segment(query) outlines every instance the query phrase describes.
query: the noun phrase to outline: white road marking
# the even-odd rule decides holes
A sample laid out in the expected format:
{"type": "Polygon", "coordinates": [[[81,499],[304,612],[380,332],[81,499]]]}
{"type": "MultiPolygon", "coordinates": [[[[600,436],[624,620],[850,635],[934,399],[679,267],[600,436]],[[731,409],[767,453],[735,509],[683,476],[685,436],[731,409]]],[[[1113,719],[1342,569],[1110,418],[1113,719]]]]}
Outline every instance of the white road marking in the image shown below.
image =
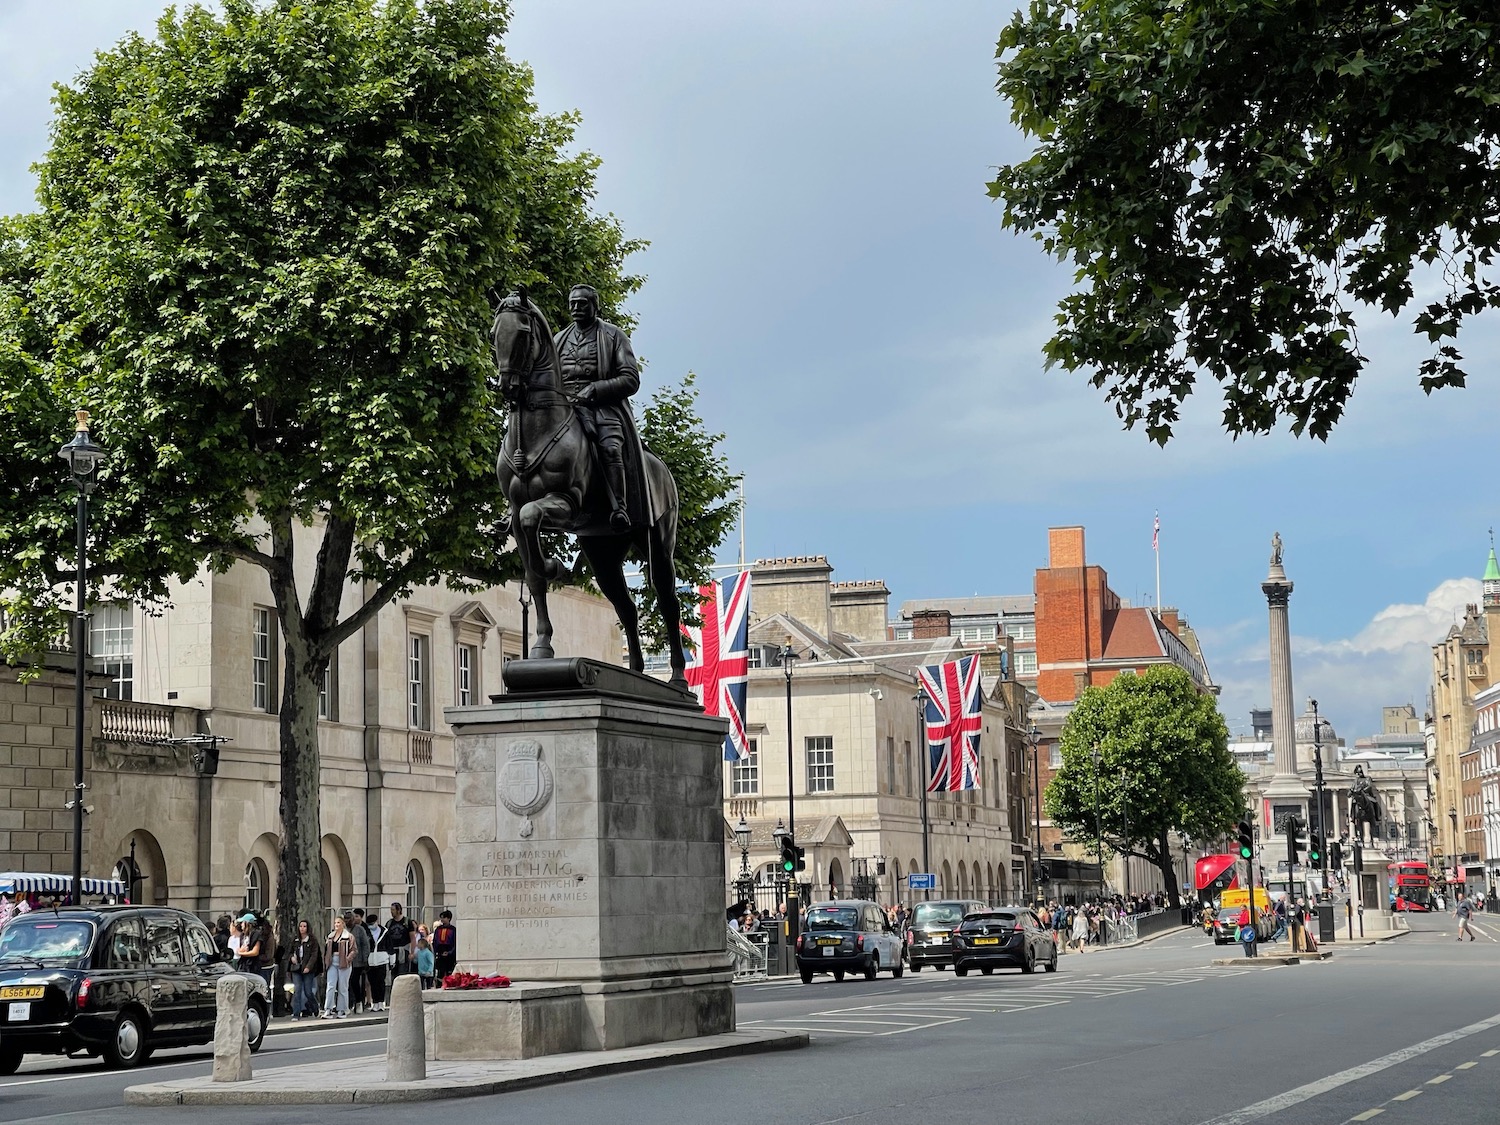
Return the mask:
{"type": "MultiPolygon", "coordinates": [[[[1485,1020],[1437,1036],[1351,1068],[1346,1069],[1233,1112],[1206,1121],[1200,1125],[1243,1125],[1266,1117],[1353,1082],[1470,1036],[1500,1026],[1500,1013],[1485,1020]]],[[[1360,1115],[1350,1120],[1366,1120],[1376,1113],[1367,1111],[1367,1115],[1360,1115]]]]}

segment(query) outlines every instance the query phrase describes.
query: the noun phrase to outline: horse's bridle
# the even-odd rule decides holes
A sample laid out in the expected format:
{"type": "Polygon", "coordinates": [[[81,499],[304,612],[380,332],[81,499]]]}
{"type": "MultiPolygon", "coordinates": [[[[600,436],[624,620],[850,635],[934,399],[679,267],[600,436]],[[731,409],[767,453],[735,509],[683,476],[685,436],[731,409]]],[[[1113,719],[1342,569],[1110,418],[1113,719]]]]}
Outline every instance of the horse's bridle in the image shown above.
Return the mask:
{"type": "MultiPolygon", "coordinates": [[[[515,390],[507,392],[503,375],[501,382],[502,397],[512,403],[512,408],[517,415],[516,448],[507,458],[517,475],[525,475],[530,465],[540,463],[562,438],[574,416],[574,403],[571,397],[556,389],[545,388],[537,393],[528,384],[529,377],[536,368],[531,367],[514,377],[515,390]],[[529,397],[535,395],[532,405],[538,407],[560,402],[568,408],[563,420],[537,454],[528,457],[523,448],[524,416],[529,397]]],[[[513,360],[518,341],[531,339],[532,335],[545,336],[540,315],[523,294],[517,294],[513,306],[503,304],[496,317],[512,308],[518,309],[524,317],[524,323],[512,345],[510,370],[518,370],[513,360]]],[[[527,351],[528,357],[533,349],[528,344],[527,351]]]]}

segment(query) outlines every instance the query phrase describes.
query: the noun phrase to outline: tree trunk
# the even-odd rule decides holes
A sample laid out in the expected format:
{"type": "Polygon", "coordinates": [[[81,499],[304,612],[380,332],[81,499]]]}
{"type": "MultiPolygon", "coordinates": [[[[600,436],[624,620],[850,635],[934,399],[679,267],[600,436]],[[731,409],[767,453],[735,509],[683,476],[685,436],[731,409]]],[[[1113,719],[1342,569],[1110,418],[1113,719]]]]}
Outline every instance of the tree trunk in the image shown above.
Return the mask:
{"type": "Polygon", "coordinates": [[[277,886],[277,928],[284,945],[302,917],[308,920],[315,934],[328,921],[319,917],[321,902],[321,871],[320,749],[318,741],[318,706],[322,672],[318,662],[311,658],[300,618],[294,617],[283,621],[285,670],[280,711],[279,737],[281,792],[280,809],[282,838],[277,886]]]}
{"type": "Polygon", "coordinates": [[[1164,829],[1159,843],[1160,851],[1162,858],[1158,868],[1163,872],[1164,885],[1168,893],[1172,909],[1180,909],[1182,904],[1180,887],[1168,838],[1168,832],[1164,829]]]}

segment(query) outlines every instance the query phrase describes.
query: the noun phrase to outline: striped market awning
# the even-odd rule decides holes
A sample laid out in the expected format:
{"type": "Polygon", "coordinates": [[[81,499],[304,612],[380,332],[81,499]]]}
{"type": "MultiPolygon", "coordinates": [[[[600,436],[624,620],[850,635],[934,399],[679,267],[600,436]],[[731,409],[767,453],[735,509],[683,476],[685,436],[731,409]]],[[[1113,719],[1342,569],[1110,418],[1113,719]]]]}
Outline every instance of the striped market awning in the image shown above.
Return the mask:
{"type": "MultiPolygon", "coordinates": [[[[19,894],[31,893],[69,895],[72,889],[72,876],[25,872],[0,872],[0,893],[19,894]]],[[[125,896],[128,892],[125,882],[119,880],[84,877],[82,881],[82,894],[90,896],[125,896]]]]}

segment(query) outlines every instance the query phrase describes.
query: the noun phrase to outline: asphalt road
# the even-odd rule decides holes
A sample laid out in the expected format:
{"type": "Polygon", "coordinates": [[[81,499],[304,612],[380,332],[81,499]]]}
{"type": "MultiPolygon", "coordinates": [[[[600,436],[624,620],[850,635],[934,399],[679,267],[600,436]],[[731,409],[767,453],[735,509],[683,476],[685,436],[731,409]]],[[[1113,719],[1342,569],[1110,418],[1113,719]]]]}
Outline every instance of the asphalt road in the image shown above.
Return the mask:
{"type": "MultiPolygon", "coordinates": [[[[1229,968],[1210,968],[1210,959],[1238,954],[1234,946],[1214,947],[1198,932],[1181,933],[1137,948],[1068,956],[1057,974],[955,978],[950,972],[855,980],[747,985],[738,990],[739,1024],[806,1028],[814,1038],[808,1050],[623,1075],[487,1098],[418,1106],[248,1108],[212,1111],[214,1123],[408,1121],[440,1115],[446,1125],[501,1121],[522,1125],[752,1122],[756,1125],[911,1125],[933,1121],[1185,1125],[1327,1125],[1376,1119],[1383,1125],[1489,1125],[1500,1120],[1500,924],[1479,920],[1480,941],[1457,944],[1451,917],[1413,916],[1412,933],[1376,947],[1339,950],[1329,962],[1275,968],[1245,959],[1229,968]]],[[[127,1076],[91,1064],[30,1060],[15,1077],[0,1080],[0,1121],[81,1122],[107,1110],[112,1123],[207,1121],[205,1110],[124,1109],[119,1096],[125,1084],[209,1071],[208,1053],[201,1050],[168,1052],[127,1076]]],[[[315,1062],[335,1072],[341,1059],[382,1053],[381,1028],[317,1024],[302,1032],[268,1038],[256,1069],[315,1062]]]]}

